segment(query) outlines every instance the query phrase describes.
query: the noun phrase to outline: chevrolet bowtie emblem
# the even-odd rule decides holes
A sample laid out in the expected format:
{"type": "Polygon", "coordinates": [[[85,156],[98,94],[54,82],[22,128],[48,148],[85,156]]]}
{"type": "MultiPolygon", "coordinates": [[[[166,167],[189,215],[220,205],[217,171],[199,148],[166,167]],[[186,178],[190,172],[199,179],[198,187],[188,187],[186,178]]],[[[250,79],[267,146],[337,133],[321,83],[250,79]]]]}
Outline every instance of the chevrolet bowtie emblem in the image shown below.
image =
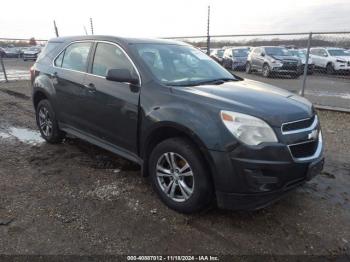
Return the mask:
{"type": "Polygon", "coordinates": [[[318,137],[318,130],[316,129],[314,130],[310,133],[308,135],[308,139],[311,140],[316,140],[318,137]]]}

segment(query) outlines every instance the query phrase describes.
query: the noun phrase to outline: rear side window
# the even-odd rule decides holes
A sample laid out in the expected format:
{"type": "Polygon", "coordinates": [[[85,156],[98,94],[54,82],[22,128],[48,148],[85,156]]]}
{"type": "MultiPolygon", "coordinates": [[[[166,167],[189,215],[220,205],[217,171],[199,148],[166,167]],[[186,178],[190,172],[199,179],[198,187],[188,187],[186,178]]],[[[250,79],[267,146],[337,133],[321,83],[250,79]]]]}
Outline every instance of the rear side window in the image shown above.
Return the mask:
{"type": "Polygon", "coordinates": [[[61,66],[62,68],[74,70],[84,72],[87,70],[88,58],[89,53],[92,43],[86,42],[83,42],[79,43],[74,43],[67,47],[64,52],[63,52],[57,57],[55,61],[55,65],[59,67],[61,66]]]}
{"type": "Polygon", "coordinates": [[[136,75],[135,69],[130,61],[121,49],[117,46],[112,44],[104,43],[98,43],[96,49],[93,63],[92,68],[92,74],[105,77],[107,74],[108,70],[113,69],[128,69],[131,73],[136,75]]]}

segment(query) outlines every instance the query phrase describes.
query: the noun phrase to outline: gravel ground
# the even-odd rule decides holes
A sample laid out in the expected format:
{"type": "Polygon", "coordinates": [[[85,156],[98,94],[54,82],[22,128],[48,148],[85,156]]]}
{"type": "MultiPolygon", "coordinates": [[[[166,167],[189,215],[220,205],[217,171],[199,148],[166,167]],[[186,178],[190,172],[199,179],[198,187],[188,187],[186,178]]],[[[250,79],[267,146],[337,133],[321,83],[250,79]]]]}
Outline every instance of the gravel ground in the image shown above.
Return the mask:
{"type": "Polygon", "coordinates": [[[139,167],[127,161],[78,139],[69,138],[59,145],[46,144],[38,136],[34,120],[34,114],[30,98],[30,84],[24,80],[8,84],[0,83],[0,254],[142,254],[238,254],[242,255],[255,254],[282,255],[295,254],[316,254],[320,255],[349,254],[350,250],[350,132],[350,115],[319,110],[326,146],[326,165],[323,173],[272,206],[256,212],[235,212],[220,210],[214,208],[195,215],[182,215],[166,208],[158,199],[147,180],[140,175],[139,167]]]}

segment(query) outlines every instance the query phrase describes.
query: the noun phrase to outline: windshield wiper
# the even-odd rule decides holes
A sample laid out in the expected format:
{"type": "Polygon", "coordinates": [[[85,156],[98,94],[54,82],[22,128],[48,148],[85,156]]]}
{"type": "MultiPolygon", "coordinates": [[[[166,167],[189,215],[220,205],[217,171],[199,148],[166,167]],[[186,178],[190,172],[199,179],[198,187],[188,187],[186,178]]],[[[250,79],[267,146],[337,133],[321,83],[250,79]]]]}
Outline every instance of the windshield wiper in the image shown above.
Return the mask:
{"type": "Polygon", "coordinates": [[[217,79],[213,79],[200,81],[187,83],[170,83],[167,85],[172,86],[196,86],[209,84],[220,85],[226,82],[231,81],[238,81],[237,79],[233,78],[219,78],[217,79]]]}

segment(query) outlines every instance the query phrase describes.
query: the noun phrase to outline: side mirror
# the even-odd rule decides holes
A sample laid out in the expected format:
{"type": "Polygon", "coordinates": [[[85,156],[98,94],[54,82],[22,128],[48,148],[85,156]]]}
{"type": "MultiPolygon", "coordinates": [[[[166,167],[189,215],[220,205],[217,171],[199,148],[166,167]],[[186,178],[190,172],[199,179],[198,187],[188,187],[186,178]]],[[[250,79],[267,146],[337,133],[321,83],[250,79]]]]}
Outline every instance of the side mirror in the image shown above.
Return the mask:
{"type": "Polygon", "coordinates": [[[264,57],[265,55],[265,53],[261,53],[261,56],[264,57]]]}
{"type": "Polygon", "coordinates": [[[324,57],[328,57],[328,54],[324,53],[323,55],[324,57]]]}
{"type": "Polygon", "coordinates": [[[126,69],[109,69],[107,73],[106,79],[112,81],[121,82],[125,82],[133,84],[138,84],[139,82],[140,81],[136,78],[132,76],[130,71],[126,69]]]}

